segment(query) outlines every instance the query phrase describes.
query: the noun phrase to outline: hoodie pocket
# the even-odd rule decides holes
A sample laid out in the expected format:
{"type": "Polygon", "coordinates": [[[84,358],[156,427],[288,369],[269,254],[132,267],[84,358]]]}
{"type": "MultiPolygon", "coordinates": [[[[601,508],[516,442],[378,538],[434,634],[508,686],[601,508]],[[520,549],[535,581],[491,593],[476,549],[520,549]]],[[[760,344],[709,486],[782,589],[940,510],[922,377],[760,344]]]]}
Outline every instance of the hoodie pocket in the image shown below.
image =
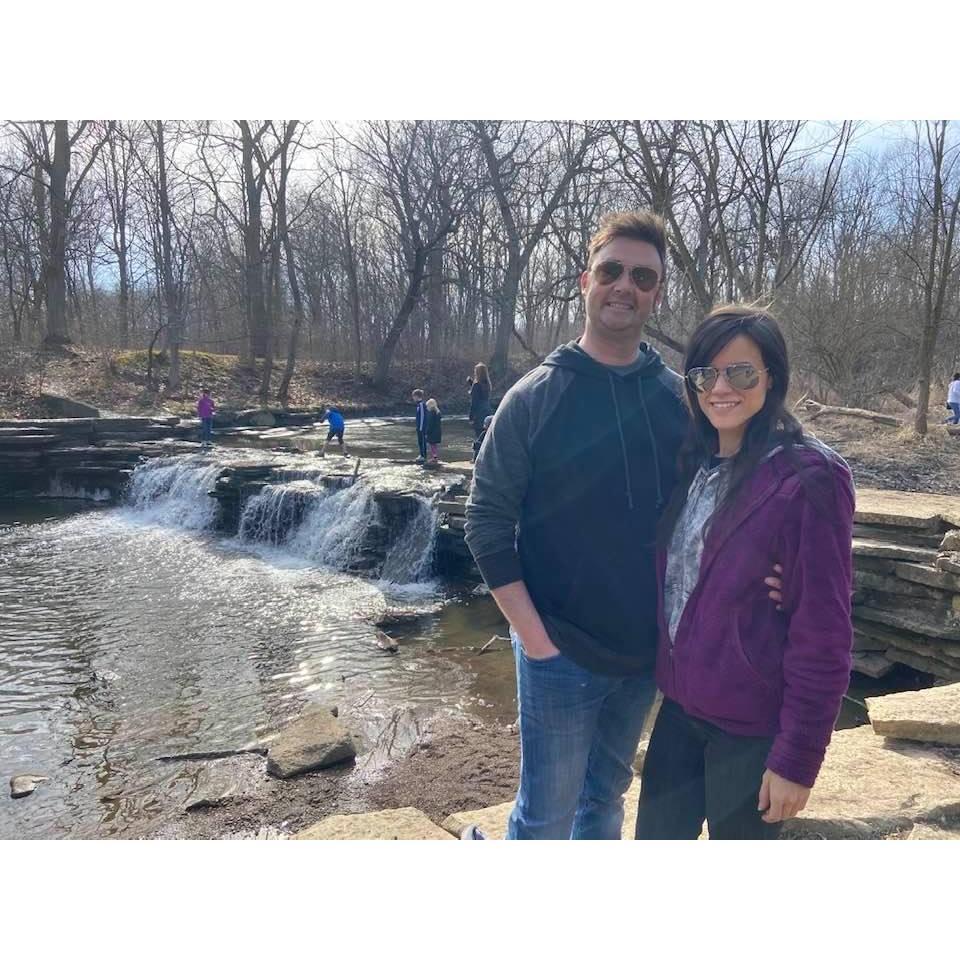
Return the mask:
{"type": "Polygon", "coordinates": [[[688,640],[682,685],[685,705],[707,717],[741,723],[762,722],[768,718],[779,696],[771,680],[763,676],[746,655],[741,636],[737,613],[733,610],[720,628],[706,628],[701,624],[688,640]]]}

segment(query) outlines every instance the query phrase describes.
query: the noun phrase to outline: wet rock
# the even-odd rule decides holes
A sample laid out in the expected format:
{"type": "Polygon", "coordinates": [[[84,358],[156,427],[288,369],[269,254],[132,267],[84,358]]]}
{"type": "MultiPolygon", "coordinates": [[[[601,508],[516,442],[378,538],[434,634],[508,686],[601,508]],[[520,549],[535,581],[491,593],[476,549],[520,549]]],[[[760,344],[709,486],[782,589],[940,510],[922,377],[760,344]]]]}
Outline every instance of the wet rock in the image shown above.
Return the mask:
{"type": "Polygon", "coordinates": [[[382,630],[375,629],[374,634],[376,645],[382,650],[387,652],[396,653],[399,649],[397,641],[392,638],[382,630]]]}
{"type": "Polygon", "coordinates": [[[392,810],[384,810],[372,813],[349,815],[336,815],[328,817],[294,835],[293,840],[449,840],[454,839],[448,832],[435,824],[421,811],[411,806],[392,810]]]}
{"type": "Polygon", "coordinates": [[[878,839],[903,833],[919,823],[960,817],[960,754],[951,749],[881,738],[868,725],[834,733],[822,768],[806,809],[784,826],[783,838],[858,839],[878,839]]]}
{"type": "Polygon", "coordinates": [[[356,749],[352,737],[339,719],[333,716],[328,708],[313,708],[281,730],[275,740],[268,747],[267,772],[275,776],[285,779],[310,770],[327,767],[356,757],[356,749]]]}
{"type": "Polygon", "coordinates": [[[184,809],[188,812],[201,809],[220,806],[234,799],[250,796],[254,791],[254,782],[263,778],[262,760],[253,761],[249,758],[232,758],[206,763],[195,772],[195,784],[184,804],[184,809]]]}
{"type": "Polygon", "coordinates": [[[960,682],[923,690],[905,692],[865,699],[871,725],[875,733],[886,737],[950,745],[960,745],[960,682]]]}
{"type": "Polygon", "coordinates": [[[15,799],[25,797],[33,793],[40,783],[48,781],[49,777],[33,774],[22,774],[13,776],[10,780],[10,796],[15,799]]]}

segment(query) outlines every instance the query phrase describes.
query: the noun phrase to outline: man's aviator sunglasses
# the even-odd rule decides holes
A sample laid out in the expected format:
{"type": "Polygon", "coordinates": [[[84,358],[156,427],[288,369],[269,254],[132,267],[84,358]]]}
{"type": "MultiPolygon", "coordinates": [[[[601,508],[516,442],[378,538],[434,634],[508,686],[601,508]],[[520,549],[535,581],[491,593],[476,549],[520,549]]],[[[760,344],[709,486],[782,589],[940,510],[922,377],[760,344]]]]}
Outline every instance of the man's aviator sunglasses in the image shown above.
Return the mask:
{"type": "Polygon", "coordinates": [[[742,391],[752,389],[758,385],[761,372],[767,372],[759,370],[750,362],[739,362],[727,366],[721,370],[711,366],[691,368],[686,374],[686,378],[693,389],[699,393],[706,393],[711,391],[715,386],[722,371],[729,386],[736,390],[742,391]]]}
{"type": "MultiPolygon", "coordinates": [[[[625,267],[622,262],[615,260],[605,260],[596,264],[592,269],[593,274],[597,282],[603,285],[611,284],[623,274],[625,267]]],[[[634,285],[643,292],[650,292],[657,286],[660,278],[658,272],[648,267],[636,266],[629,270],[629,275],[634,285]]]]}

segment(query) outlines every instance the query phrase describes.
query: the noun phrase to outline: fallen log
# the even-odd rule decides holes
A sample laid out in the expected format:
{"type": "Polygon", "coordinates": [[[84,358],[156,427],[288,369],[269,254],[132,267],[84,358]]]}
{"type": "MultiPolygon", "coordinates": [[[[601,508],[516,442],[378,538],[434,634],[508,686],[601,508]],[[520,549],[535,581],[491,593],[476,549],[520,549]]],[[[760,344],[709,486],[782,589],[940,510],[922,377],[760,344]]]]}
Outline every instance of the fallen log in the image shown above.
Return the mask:
{"type": "Polygon", "coordinates": [[[806,415],[806,419],[810,421],[824,414],[829,414],[859,418],[892,426],[904,426],[904,421],[900,418],[882,413],[855,408],[850,408],[821,404],[816,401],[809,399],[804,401],[802,409],[806,415]]]}

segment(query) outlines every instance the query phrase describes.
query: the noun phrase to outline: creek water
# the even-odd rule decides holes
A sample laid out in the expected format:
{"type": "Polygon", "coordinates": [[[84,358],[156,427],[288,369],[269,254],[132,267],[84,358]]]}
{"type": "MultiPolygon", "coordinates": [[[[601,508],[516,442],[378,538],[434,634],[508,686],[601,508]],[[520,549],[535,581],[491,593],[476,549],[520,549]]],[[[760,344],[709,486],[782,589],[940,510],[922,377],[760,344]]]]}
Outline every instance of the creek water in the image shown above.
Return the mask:
{"type": "MultiPolygon", "coordinates": [[[[445,710],[511,719],[515,712],[509,654],[475,658],[475,650],[504,627],[490,598],[470,596],[470,586],[433,577],[430,565],[437,518],[429,499],[444,481],[434,473],[374,459],[374,454],[412,457],[417,451],[410,421],[348,422],[347,440],[364,459],[360,483],[342,490],[323,488],[310,473],[344,469],[340,456],[277,455],[232,448],[150,462],[136,469],[125,505],[109,507],[59,500],[0,504],[0,774],[34,773],[51,778],[25,801],[0,792],[0,837],[100,837],[151,829],[179,812],[186,791],[187,766],[156,759],[178,754],[244,749],[312,703],[338,705],[368,742],[375,743],[384,720],[405,709],[420,717],[445,710]],[[224,461],[284,460],[296,478],[249,499],[236,537],[214,532],[215,501],[207,495],[224,461]],[[422,498],[417,512],[392,543],[380,568],[361,576],[349,572],[363,529],[378,519],[373,490],[418,490],[422,498]],[[420,618],[390,632],[401,638],[401,651],[393,656],[376,646],[374,622],[388,612],[420,618]],[[296,521],[284,531],[284,511],[299,502],[296,521]]],[[[463,423],[458,432],[469,450],[469,426],[463,423]]]]}

